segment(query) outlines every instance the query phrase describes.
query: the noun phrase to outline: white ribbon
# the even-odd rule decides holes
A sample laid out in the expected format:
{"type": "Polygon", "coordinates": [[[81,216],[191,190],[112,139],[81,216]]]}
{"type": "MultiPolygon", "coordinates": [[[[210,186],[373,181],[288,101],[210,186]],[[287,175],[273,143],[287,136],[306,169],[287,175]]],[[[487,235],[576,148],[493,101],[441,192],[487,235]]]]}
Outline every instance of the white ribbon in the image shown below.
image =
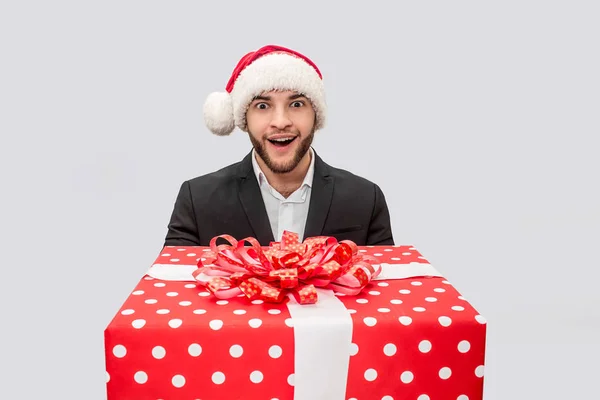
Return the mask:
{"type": "MultiPolygon", "coordinates": [[[[295,360],[294,371],[294,400],[345,400],[353,325],[351,317],[344,305],[330,289],[317,289],[318,295],[317,304],[299,305],[291,294],[290,301],[286,303],[292,319],[294,332],[295,360]]],[[[375,280],[403,279],[428,276],[443,277],[431,264],[413,263],[408,264],[381,264],[382,270],[380,274],[375,280]]],[[[153,264],[147,274],[157,279],[169,281],[195,281],[191,273],[198,269],[196,265],[153,264]]]]}

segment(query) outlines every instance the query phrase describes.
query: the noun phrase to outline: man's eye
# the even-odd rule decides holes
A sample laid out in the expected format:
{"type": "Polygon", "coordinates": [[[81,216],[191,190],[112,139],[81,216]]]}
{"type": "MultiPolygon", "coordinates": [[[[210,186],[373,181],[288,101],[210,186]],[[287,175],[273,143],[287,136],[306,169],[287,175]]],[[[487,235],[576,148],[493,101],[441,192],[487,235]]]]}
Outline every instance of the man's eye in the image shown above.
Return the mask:
{"type": "Polygon", "coordinates": [[[301,107],[305,104],[304,103],[300,101],[296,101],[292,103],[292,107],[301,107]]]}
{"type": "Polygon", "coordinates": [[[262,110],[266,109],[269,106],[265,103],[257,103],[255,107],[262,110]]]}

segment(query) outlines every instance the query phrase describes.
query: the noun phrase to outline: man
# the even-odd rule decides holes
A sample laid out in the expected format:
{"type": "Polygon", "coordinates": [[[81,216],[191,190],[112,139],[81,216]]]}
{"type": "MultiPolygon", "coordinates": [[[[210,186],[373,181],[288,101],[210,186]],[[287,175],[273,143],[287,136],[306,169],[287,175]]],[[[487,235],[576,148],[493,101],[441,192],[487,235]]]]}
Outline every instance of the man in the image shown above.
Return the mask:
{"type": "Polygon", "coordinates": [[[208,245],[213,237],[226,233],[239,240],[248,237],[254,237],[265,247],[273,241],[279,241],[284,230],[295,232],[303,239],[323,235],[352,240],[358,245],[394,245],[387,205],[381,189],[370,181],[326,164],[311,147],[315,132],[325,124],[326,108],[321,72],[311,60],[298,52],[278,46],[266,46],[244,56],[235,68],[224,93],[213,93],[208,97],[204,106],[204,117],[208,128],[216,135],[228,135],[237,127],[248,133],[253,149],[242,161],[209,174],[183,182],[176,200],[164,245],[208,245]]]}

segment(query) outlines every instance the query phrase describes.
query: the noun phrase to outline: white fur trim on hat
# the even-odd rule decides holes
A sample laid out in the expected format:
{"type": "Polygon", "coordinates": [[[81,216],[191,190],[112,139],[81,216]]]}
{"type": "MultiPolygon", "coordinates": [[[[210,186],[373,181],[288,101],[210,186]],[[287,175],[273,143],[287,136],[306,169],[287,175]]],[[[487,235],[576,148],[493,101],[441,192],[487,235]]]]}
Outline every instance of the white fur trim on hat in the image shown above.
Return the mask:
{"type": "Polygon", "coordinates": [[[203,108],[203,112],[206,125],[214,134],[221,136],[227,136],[234,130],[235,126],[233,110],[233,103],[230,94],[226,92],[216,92],[209,95],[206,100],[203,108]]]}
{"type": "Polygon", "coordinates": [[[326,106],[323,81],[313,67],[300,58],[287,53],[278,53],[266,54],[254,61],[241,72],[230,95],[233,105],[233,115],[235,123],[242,131],[247,131],[246,114],[249,105],[255,96],[274,90],[285,90],[296,91],[305,95],[311,102],[316,114],[316,121],[315,130],[322,128],[325,124],[326,106]]]}

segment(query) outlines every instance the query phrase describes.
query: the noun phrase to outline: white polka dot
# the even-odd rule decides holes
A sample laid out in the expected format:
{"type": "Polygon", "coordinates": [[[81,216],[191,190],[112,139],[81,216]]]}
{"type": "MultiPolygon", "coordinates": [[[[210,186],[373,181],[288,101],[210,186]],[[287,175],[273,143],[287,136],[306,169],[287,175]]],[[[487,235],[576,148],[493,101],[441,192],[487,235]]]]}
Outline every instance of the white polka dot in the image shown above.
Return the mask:
{"type": "Polygon", "coordinates": [[[380,308],[376,311],[383,313],[389,313],[391,310],[388,308],[380,308]]]}
{"type": "Polygon", "coordinates": [[[145,327],[146,321],[143,319],[137,319],[133,321],[132,322],[132,326],[136,329],[141,329],[144,325],[145,327]]]}
{"type": "Polygon", "coordinates": [[[466,395],[459,395],[457,399],[458,400],[469,400],[469,397],[466,395]]]}
{"type": "Polygon", "coordinates": [[[206,297],[210,296],[210,292],[206,291],[198,293],[198,296],[202,297],[206,297]]]}
{"type": "Polygon", "coordinates": [[[364,252],[362,253],[367,252],[367,250],[361,249],[360,248],[359,252],[364,252]]]}
{"type": "Polygon", "coordinates": [[[394,400],[392,396],[387,395],[383,397],[382,398],[381,400],[394,400]]]}
{"type": "Polygon", "coordinates": [[[192,357],[196,357],[200,356],[202,352],[202,348],[199,344],[195,343],[192,343],[188,348],[188,352],[192,357]]]}
{"type": "Polygon", "coordinates": [[[367,317],[363,319],[364,322],[367,326],[371,327],[375,326],[377,322],[376,318],[371,317],[367,317]]]}
{"type": "Polygon", "coordinates": [[[258,383],[262,382],[263,378],[263,376],[262,372],[258,371],[253,371],[250,375],[250,380],[254,383],[258,383]]]}
{"type": "Polygon", "coordinates": [[[384,346],[384,354],[387,356],[392,356],[396,354],[397,350],[396,346],[394,344],[390,343],[389,343],[384,346]]]}
{"type": "Polygon", "coordinates": [[[402,259],[398,257],[392,257],[391,260],[395,261],[399,261],[402,259]]]}
{"type": "Polygon", "coordinates": [[[178,262],[181,260],[177,258],[173,258],[169,260],[171,261],[169,262],[178,262]]]}
{"type": "Polygon", "coordinates": [[[424,312],[427,310],[423,307],[415,307],[412,309],[416,312],[424,312]]]}
{"type": "Polygon", "coordinates": [[[225,382],[226,377],[225,376],[222,372],[214,372],[212,376],[212,382],[218,385],[219,385],[225,382]]]}
{"type": "Polygon", "coordinates": [[[240,310],[235,310],[232,312],[236,315],[242,315],[246,314],[247,311],[242,309],[238,309],[240,310]]]}
{"type": "MultiPolygon", "coordinates": [[[[145,293],[143,290],[137,290],[131,293],[134,295],[141,295],[145,293]]],[[[155,285],[156,287],[156,284],[155,285]]]]}
{"type": "Polygon", "coordinates": [[[471,346],[469,341],[465,340],[459,342],[458,347],[459,352],[462,353],[467,353],[470,349],[471,346]]]}
{"type": "Polygon", "coordinates": [[[172,379],[172,383],[174,387],[179,388],[183,387],[185,384],[185,378],[181,375],[174,375],[172,379]]]}
{"type": "Polygon", "coordinates": [[[384,252],[390,252],[394,250],[391,249],[384,249],[384,252]]]}
{"type": "Polygon", "coordinates": [[[339,297],[342,297],[347,296],[343,293],[336,292],[333,294],[339,297]]]}
{"type": "Polygon", "coordinates": [[[156,304],[157,302],[157,300],[155,299],[148,299],[144,301],[147,304],[156,304]]]}
{"type": "Polygon", "coordinates": [[[211,320],[209,323],[209,327],[213,330],[220,330],[223,326],[223,321],[221,320],[211,320]]]}
{"type": "Polygon", "coordinates": [[[180,304],[178,305],[183,306],[189,306],[193,303],[189,301],[182,301],[178,303],[180,304]]]}
{"type": "Polygon", "coordinates": [[[291,318],[287,318],[285,321],[286,326],[291,327],[293,327],[293,320],[291,318]]]}
{"type": "Polygon", "coordinates": [[[188,284],[184,285],[185,288],[189,288],[190,289],[198,287],[194,284],[188,284]]]}
{"type": "Polygon", "coordinates": [[[275,359],[279,358],[282,354],[282,349],[280,346],[274,345],[270,347],[268,352],[270,357],[275,359]]]}
{"type": "Polygon", "coordinates": [[[451,283],[449,281],[445,280],[441,282],[444,284],[451,285],[451,283]]]}
{"type": "Polygon", "coordinates": [[[418,396],[417,400],[430,400],[430,397],[428,395],[424,394],[423,394],[419,396],[418,396]]]}
{"type": "Polygon", "coordinates": [[[412,318],[407,316],[403,316],[399,318],[399,322],[403,325],[407,326],[411,324],[412,322],[412,318]]]}
{"type": "Polygon", "coordinates": [[[168,292],[166,295],[170,297],[174,297],[178,296],[178,293],[176,292],[168,292]]]}
{"type": "Polygon", "coordinates": [[[403,303],[403,301],[398,299],[393,299],[389,302],[392,304],[398,305],[403,303]]]}
{"type": "Polygon", "coordinates": [[[181,252],[187,250],[183,248],[178,248],[177,251],[181,252]]]}
{"type": "Polygon", "coordinates": [[[197,315],[201,315],[206,313],[206,310],[202,309],[197,309],[192,312],[197,315]]]}
{"type": "Polygon", "coordinates": [[[465,300],[467,299],[462,296],[458,296],[458,299],[465,301],[467,301],[465,300]]]}
{"type": "Polygon", "coordinates": [[[170,310],[166,309],[160,309],[155,312],[158,314],[164,315],[170,313],[170,310]]]}
{"type": "Polygon", "coordinates": [[[350,348],[350,355],[353,356],[357,354],[359,350],[359,349],[358,345],[354,343],[351,343],[350,348]]]}
{"type": "Polygon", "coordinates": [[[262,324],[262,320],[257,318],[253,319],[250,319],[248,323],[250,327],[255,328],[257,328],[261,326],[262,324]]]}
{"type": "Polygon", "coordinates": [[[113,353],[115,357],[120,358],[124,358],[127,353],[127,352],[126,348],[122,345],[117,345],[113,347],[113,353]]]}
{"type": "Polygon", "coordinates": [[[486,324],[486,320],[483,316],[479,315],[475,316],[476,321],[481,324],[486,324]]]}
{"type": "Polygon", "coordinates": [[[287,379],[287,383],[291,386],[294,386],[295,382],[295,378],[294,374],[290,374],[287,379]]]}
{"type": "Polygon", "coordinates": [[[440,378],[445,380],[450,378],[450,377],[452,373],[451,369],[448,367],[444,367],[440,369],[439,374],[440,378]]]}
{"type": "Polygon", "coordinates": [[[154,278],[149,276],[147,276],[143,278],[145,279],[143,280],[154,280],[154,278]]]}
{"type": "Polygon", "coordinates": [[[122,315],[129,315],[134,314],[135,311],[132,309],[126,309],[121,312],[122,315]]]}
{"type": "Polygon", "coordinates": [[[482,364],[475,369],[475,374],[478,378],[482,378],[484,375],[484,367],[482,364]]]}
{"type": "Polygon", "coordinates": [[[403,383],[407,384],[412,382],[414,378],[414,374],[410,371],[406,371],[401,374],[400,378],[403,383]]]}
{"type": "Polygon", "coordinates": [[[427,297],[426,296],[425,301],[430,302],[437,302],[437,298],[433,297],[427,297]]]}
{"type": "Polygon", "coordinates": [[[215,302],[217,303],[215,304],[220,305],[225,305],[229,303],[227,300],[219,300],[215,302]]]}
{"type": "Polygon", "coordinates": [[[464,311],[465,309],[464,307],[460,306],[455,306],[451,307],[452,310],[457,311],[464,311]]]}
{"type": "Polygon", "coordinates": [[[268,313],[273,315],[277,315],[281,313],[281,310],[277,309],[272,309],[268,310],[268,313]]]}
{"type": "Polygon", "coordinates": [[[196,253],[188,253],[187,256],[190,257],[195,257],[196,255],[196,253]]]}
{"type": "Polygon", "coordinates": [[[432,346],[431,342],[427,340],[424,340],[420,342],[418,346],[420,352],[424,353],[428,353],[432,348],[432,346]]]}
{"type": "Polygon", "coordinates": [[[179,328],[182,324],[183,321],[180,319],[173,319],[168,322],[168,324],[169,326],[174,329],[179,328]]]}
{"type": "Polygon", "coordinates": [[[152,356],[156,359],[161,359],[165,357],[166,353],[166,351],[164,347],[160,346],[155,346],[152,350],[152,356]]]}
{"type": "Polygon", "coordinates": [[[106,371],[105,372],[105,376],[106,382],[107,384],[110,380],[110,374],[106,371]]]}
{"type": "Polygon", "coordinates": [[[406,295],[411,293],[411,291],[407,289],[403,289],[399,290],[399,293],[402,294],[406,295]]]}
{"type": "Polygon", "coordinates": [[[158,282],[153,285],[156,287],[165,287],[166,285],[166,284],[162,282],[158,282]]]}
{"type": "Polygon", "coordinates": [[[381,253],[375,253],[374,256],[376,257],[380,257],[384,255],[381,253]]]}
{"type": "Polygon", "coordinates": [[[372,295],[376,296],[382,294],[378,291],[371,291],[367,292],[371,295],[372,295]]]}
{"type": "Polygon", "coordinates": [[[444,327],[446,327],[450,326],[452,322],[451,318],[450,318],[446,316],[442,316],[438,318],[439,323],[444,327]]]}
{"type": "Polygon", "coordinates": [[[360,304],[366,304],[369,302],[367,301],[369,300],[365,299],[360,298],[362,299],[357,299],[356,302],[360,304]]]}
{"type": "Polygon", "coordinates": [[[435,288],[434,291],[438,293],[444,293],[446,290],[442,288],[435,288]]]}
{"type": "Polygon", "coordinates": [[[407,256],[405,255],[410,255],[413,253],[409,252],[404,252],[401,254],[407,256]]]}
{"type": "Polygon", "coordinates": [[[382,282],[378,283],[378,286],[383,287],[388,287],[389,285],[389,283],[385,282],[382,282]]]}
{"type": "Polygon", "coordinates": [[[161,256],[168,257],[172,256],[171,255],[170,253],[163,253],[165,254],[161,254],[161,256]]]}
{"type": "Polygon", "coordinates": [[[238,358],[242,356],[243,352],[243,350],[242,346],[236,344],[236,345],[231,346],[229,351],[230,355],[234,358],[238,358]]]}
{"type": "Polygon", "coordinates": [[[134,380],[139,384],[144,384],[146,383],[148,379],[148,375],[144,372],[143,371],[139,371],[134,374],[134,380]]]}
{"type": "Polygon", "coordinates": [[[370,382],[374,381],[377,377],[377,372],[375,369],[369,368],[371,369],[367,369],[364,374],[365,379],[370,382]]]}
{"type": "Polygon", "coordinates": [[[411,282],[411,285],[416,286],[421,286],[422,284],[422,282],[418,281],[414,281],[416,282],[411,282]]]}
{"type": "Polygon", "coordinates": [[[257,305],[262,304],[265,302],[262,300],[253,300],[252,303],[253,304],[257,305]]]}
{"type": "Polygon", "coordinates": [[[347,310],[349,314],[353,314],[356,313],[356,310],[352,309],[347,309],[347,310]]]}

